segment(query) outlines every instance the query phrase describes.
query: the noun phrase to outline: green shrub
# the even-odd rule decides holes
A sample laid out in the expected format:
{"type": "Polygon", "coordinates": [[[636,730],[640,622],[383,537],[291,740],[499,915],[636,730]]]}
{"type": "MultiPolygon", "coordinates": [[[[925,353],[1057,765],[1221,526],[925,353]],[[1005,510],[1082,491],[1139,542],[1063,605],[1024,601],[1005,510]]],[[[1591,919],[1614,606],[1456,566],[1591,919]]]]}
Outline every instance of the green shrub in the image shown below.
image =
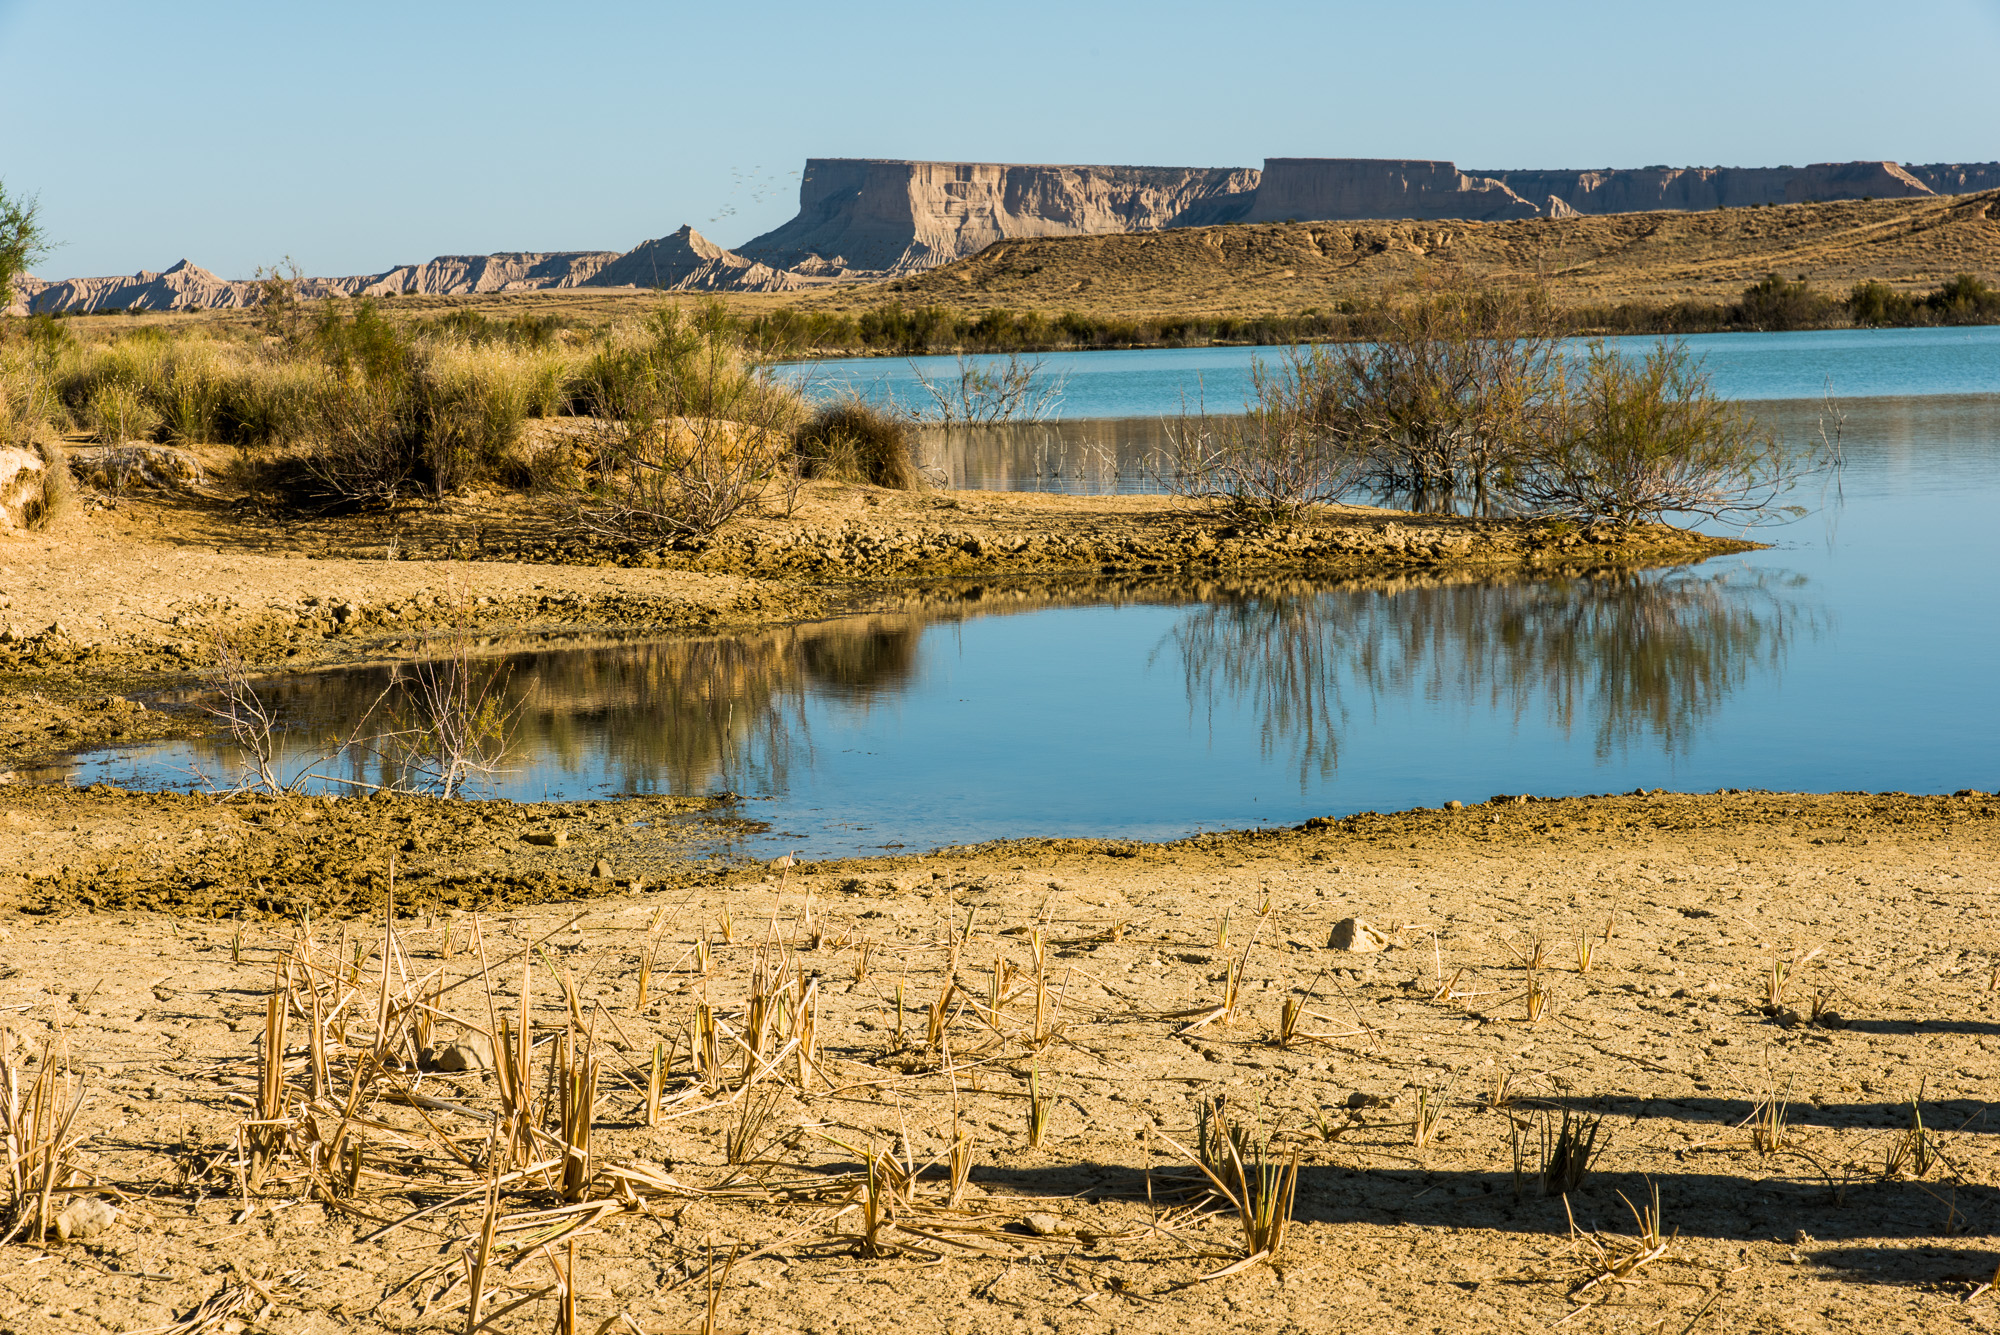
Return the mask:
{"type": "Polygon", "coordinates": [[[1838,307],[1832,299],[1814,290],[1805,280],[1789,281],[1775,273],[1771,273],[1745,290],[1736,308],[1736,322],[1763,331],[1780,331],[1816,327],[1828,323],[1838,307]]]}
{"type": "Polygon", "coordinates": [[[1914,323],[1916,304],[1912,299],[1879,281],[1870,280],[1855,284],[1846,302],[1850,318],[1858,325],[1875,326],[1905,326],[1914,323]]]}
{"type": "Polygon", "coordinates": [[[1568,377],[1548,426],[1521,453],[1507,479],[1508,498],[1527,511],[1585,521],[1604,519],[1622,524],[1680,514],[1741,523],[1791,517],[1804,512],[1777,502],[1801,473],[1801,464],[1739,406],[1715,395],[1705,372],[1683,344],[1672,340],[1642,359],[1632,359],[1594,341],[1580,370],[1568,377]]]}
{"type": "Polygon", "coordinates": [[[2000,294],[1972,274],[1961,273],[1924,299],[1924,304],[1941,324],[1980,324],[2000,321],[2000,294]]]}

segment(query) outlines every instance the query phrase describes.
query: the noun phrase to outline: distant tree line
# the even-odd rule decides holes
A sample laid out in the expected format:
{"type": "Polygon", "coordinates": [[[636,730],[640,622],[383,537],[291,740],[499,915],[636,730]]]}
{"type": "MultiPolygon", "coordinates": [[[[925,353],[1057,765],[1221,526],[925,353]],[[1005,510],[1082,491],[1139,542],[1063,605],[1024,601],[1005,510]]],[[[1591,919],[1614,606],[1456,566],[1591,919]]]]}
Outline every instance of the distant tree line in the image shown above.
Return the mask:
{"type": "MultiPolygon", "coordinates": [[[[739,318],[745,344],[767,356],[854,355],[915,355],[956,352],[985,353],[1222,345],[1282,345],[1374,339],[1397,320],[1397,301],[1387,298],[1303,309],[1292,314],[1155,316],[1132,317],[996,308],[980,311],[894,303],[859,313],[780,310],[739,318]]],[[[1677,335],[1743,330],[1770,331],[1829,328],[2000,324],[2000,293],[1972,274],[1960,274],[1931,292],[1911,295],[1874,280],[1857,283],[1844,298],[1774,273],[1744,289],[1734,302],[1631,302],[1565,308],[1559,316],[1567,333],[1677,335]]]]}

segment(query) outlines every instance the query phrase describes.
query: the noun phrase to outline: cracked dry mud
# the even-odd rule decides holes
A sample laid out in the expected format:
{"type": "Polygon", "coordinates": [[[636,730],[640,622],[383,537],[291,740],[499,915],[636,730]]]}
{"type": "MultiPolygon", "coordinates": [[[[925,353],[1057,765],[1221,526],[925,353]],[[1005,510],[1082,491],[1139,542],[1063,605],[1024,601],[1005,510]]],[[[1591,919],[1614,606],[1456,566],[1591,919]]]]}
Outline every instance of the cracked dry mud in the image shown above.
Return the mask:
{"type": "MultiPolygon", "coordinates": [[[[82,1168],[123,1195],[116,1224],[79,1243],[0,1247],[0,1330],[145,1330],[206,1312],[211,1331],[462,1330],[461,1250],[480,1225],[482,1194],[361,1241],[476,1177],[435,1148],[424,1118],[476,1154],[498,1096],[490,1073],[421,1075],[428,1111],[375,1099],[357,1188],[322,1197],[293,1175],[245,1199],[227,1164],[257,1087],[259,1044],[278,957],[298,948],[298,904],[313,902],[317,958],[359,964],[351,1046],[371,1042],[388,859],[398,857],[397,977],[443,971],[438,1040],[490,1024],[472,940],[475,912],[499,1010],[519,1008],[520,952],[535,942],[532,1009],[538,1039],[561,1033],[564,972],[604,1062],[592,1152],[609,1210],[574,1237],[578,1329],[700,1329],[710,1264],[744,1252],[715,1291],[715,1329],[767,1331],[1447,1330],[1898,1331],[1992,1328],[2000,1168],[1986,1097],[1996,1073],[2000,799],[1747,793],[1493,802],[1159,845],[1025,840],[895,859],[683,872],[686,832],[617,803],[530,808],[395,801],[226,801],[19,788],[1,793],[0,1021],[30,1046],[56,1040],[84,1082],[82,1168]],[[817,998],[818,1063],[801,1094],[795,1062],[756,1086],[770,1101],[761,1164],[731,1169],[723,1145],[744,1100],[716,1108],[689,1068],[697,1004],[740,1031],[752,972],[774,935],[817,998]],[[1272,1263],[1201,1283],[1243,1254],[1232,1217],[1201,1205],[1171,1140],[1192,1146],[1199,1101],[1219,1094],[1301,1156],[1295,1224],[1272,1263]],[[961,1212],[944,1211],[942,1166],[909,1191],[864,1252],[861,1163],[871,1146],[920,1167],[948,1150],[957,1123],[974,1156],[961,1212]],[[1602,1147],[1583,1185],[1564,1199],[1538,1189],[1541,1136],[1564,1112],[1602,1118],[1602,1147]],[[1639,1249],[1632,1213],[1659,1189],[1664,1250],[1624,1277],[1590,1282],[1639,1249]],[[656,1042],[671,1050],[664,1124],[646,1127],[641,1104],[656,1042]],[[1352,915],[1381,928],[1390,947],[1365,955],[1331,949],[1331,928],[1352,915]],[[1787,1119],[1777,1146],[1757,1144],[1758,1107],[1776,1096],[1787,1119]],[[1044,1144],[1027,1148],[1030,1079],[1050,1108],[1044,1144]],[[1429,1146],[1412,1143],[1420,1096],[1444,1110],[1429,1146]],[[955,968],[941,1052],[922,1032],[955,968]],[[1530,1022],[1525,998],[1539,941],[1545,1010],[1530,1022]],[[1304,1001],[1294,1043],[1274,1043],[1286,997],[1304,1001]],[[637,1005],[638,967],[658,921],[649,998],[637,1005]],[[1202,1024],[1236,969],[1236,1012],[1202,1024]],[[1789,963],[1783,1007],[1769,1012],[1773,966],[1789,963]],[[1927,1129],[1922,1163],[1910,1156],[1912,1106],[1927,1129]],[[198,906],[170,896],[200,880],[198,906]]],[[[508,1282],[548,1287],[560,1246],[506,1252],[508,1282]]],[[[555,1306],[544,1296],[500,1328],[548,1328],[555,1306]]],[[[530,1182],[502,1211],[561,1206],[530,1182]]]]}

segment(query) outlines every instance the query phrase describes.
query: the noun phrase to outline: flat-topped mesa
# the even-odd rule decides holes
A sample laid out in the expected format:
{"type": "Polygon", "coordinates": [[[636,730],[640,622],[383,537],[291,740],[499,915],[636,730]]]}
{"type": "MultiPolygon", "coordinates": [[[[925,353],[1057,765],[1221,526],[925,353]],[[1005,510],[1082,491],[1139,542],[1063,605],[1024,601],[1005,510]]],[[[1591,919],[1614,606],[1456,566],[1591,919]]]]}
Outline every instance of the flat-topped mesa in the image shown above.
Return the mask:
{"type": "Polygon", "coordinates": [[[1012,238],[1156,230],[1165,227],[1235,221],[1247,207],[1259,173],[1246,169],[940,162],[877,159],[808,159],[801,181],[799,215],[739,248],[740,254],[779,268],[866,273],[923,269],[971,255],[996,241],[1012,238]]]}
{"type": "Polygon", "coordinates": [[[1893,162],[1859,161],[1764,168],[1708,167],[1530,171],[1494,171],[1482,173],[1521,196],[1537,200],[1557,199],[1580,214],[1603,214],[1661,210],[1702,211],[1726,207],[1752,207],[1811,202],[1925,196],[1936,193],[1929,184],[1893,162]]]}
{"type": "Polygon", "coordinates": [[[1253,203],[1242,220],[1252,222],[1387,219],[1497,221],[1542,216],[1548,211],[1496,179],[1461,173],[1452,162],[1436,160],[1329,158],[1267,158],[1253,203]]]}

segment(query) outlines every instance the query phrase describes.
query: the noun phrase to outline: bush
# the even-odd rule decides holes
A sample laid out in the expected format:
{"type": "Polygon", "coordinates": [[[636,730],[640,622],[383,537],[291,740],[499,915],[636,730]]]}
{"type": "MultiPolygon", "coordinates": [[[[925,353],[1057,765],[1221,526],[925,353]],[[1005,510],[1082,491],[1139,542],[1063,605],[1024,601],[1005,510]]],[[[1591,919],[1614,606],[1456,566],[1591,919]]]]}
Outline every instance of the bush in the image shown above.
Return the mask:
{"type": "Polygon", "coordinates": [[[648,541],[703,539],[759,500],[780,476],[790,471],[791,441],[805,413],[795,389],[774,382],[747,365],[736,326],[719,302],[689,312],[664,304],[633,335],[614,340],[594,356],[580,377],[581,397],[598,425],[592,483],[573,499],[573,516],[583,528],[610,536],[648,541]]]}
{"type": "Polygon", "coordinates": [[[1775,273],[1771,274],[1745,290],[1736,308],[1736,322],[1761,331],[1781,331],[1814,327],[1828,323],[1838,308],[1832,299],[1812,289],[1804,280],[1788,281],[1775,273]]]}
{"type": "Polygon", "coordinates": [[[1242,416],[1184,415],[1169,432],[1169,488],[1177,495],[1217,502],[1246,517],[1265,523],[1296,518],[1311,506],[1339,501],[1361,483],[1366,461],[1351,439],[1328,425],[1320,408],[1328,366],[1321,351],[1292,349],[1276,372],[1260,359],[1253,362],[1253,397],[1242,416]]]}
{"type": "Polygon", "coordinates": [[[1595,341],[1580,371],[1567,381],[1551,428],[1527,449],[1508,480],[1508,495],[1517,505],[1534,513],[1625,524],[1679,514],[1745,523],[1795,516],[1804,511],[1776,503],[1802,471],[1796,460],[1737,405],[1716,397],[1701,366],[1680,342],[1663,342],[1650,356],[1636,362],[1595,341]]]}
{"type": "Polygon", "coordinates": [[[1846,302],[1850,318],[1855,324],[1870,326],[1905,326],[1914,323],[1916,303],[1909,297],[1878,281],[1868,280],[1855,285],[1846,302]]]}
{"type": "Polygon", "coordinates": [[[2000,321],[2000,294],[1973,275],[1962,273],[1925,298],[1924,304],[1942,324],[1980,324],[2000,321]]]}
{"type": "Polygon", "coordinates": [[[1365,462],[1364,474],[1377,491],[1406,498],[1415,509],[1448,513],[1465,506],[1478,513],[1492,509],[1525,442],[1535,436],[1560,390],[1562,323],[1539,293],[1503,294],[1448,288],[1427,293],[1384,314],[1369,343],[1314,349],[1300,364],[1298,393],[1314,426],[1365,462]]]}
{"type": "Polygon", "coordinates": [[[895,490],[918,491],[921,481],[914,457],[914,438],[907,422],[854,396],[821,405],[799,430],[793,443],[802,477],[863,482],[895,490]]]}

